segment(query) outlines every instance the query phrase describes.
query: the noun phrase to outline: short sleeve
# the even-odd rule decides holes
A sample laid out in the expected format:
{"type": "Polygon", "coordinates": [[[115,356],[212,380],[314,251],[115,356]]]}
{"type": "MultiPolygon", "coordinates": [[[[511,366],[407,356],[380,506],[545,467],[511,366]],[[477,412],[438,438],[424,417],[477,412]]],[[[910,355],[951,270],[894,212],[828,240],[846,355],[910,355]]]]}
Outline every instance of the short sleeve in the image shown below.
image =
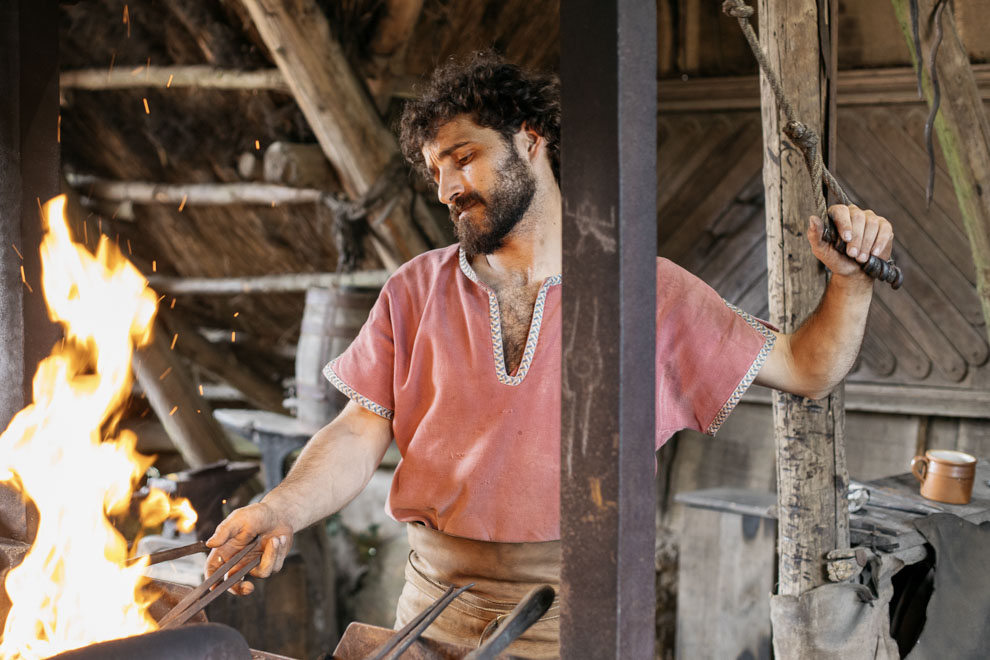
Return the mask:
{"type": "Polygon", "coordinates": [[[676,430],[691,429],[714,435],[758,374],[773,346],[776,336],[767,325],[726,302],[703,281],[667,260],[657,259],[657,334],[656,357],[657,400],[656,417],[658,449],[676,430]]]}
{"type": "Polygon", "coordinates": [[[346,396],[368,410],[390,420],[394,418],[394,405],[393,380],[395,356],[393,319],[390,288],[387,283],[357,336],[343,353],[324,367],[323,373],[330,383],[346,396]]]}

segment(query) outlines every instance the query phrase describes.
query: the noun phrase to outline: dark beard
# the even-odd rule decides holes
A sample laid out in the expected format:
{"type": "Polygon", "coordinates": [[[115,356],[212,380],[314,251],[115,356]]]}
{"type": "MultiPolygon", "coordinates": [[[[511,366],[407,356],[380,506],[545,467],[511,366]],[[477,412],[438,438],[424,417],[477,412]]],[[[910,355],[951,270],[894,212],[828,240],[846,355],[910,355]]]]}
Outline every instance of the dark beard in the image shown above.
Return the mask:
{"type": "Polygon", "coordinates": [[[502,247],[505,239],[521,220],[529,209],[536,190],[535,177],[527,163],[516,152],[514,145],[509,144],[506,156],[497,166],[499,173],[498,179],[487,200],[474,191],[458,197],[450,211],[457,238],[469,258],[481,254],[491,254],[502,247]],[[460,212],[476,203],[483,207],[483,217],[480,226],[468,220],[457,221],[460,212]]]}

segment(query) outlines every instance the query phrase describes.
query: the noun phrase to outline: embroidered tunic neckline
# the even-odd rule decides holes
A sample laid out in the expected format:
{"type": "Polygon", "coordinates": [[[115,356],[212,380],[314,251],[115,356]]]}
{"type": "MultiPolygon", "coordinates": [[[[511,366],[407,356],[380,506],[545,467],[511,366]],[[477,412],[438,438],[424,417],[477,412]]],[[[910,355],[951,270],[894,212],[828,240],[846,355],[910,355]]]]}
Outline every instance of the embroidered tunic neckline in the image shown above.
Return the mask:
{"type": "Polygon", "coordinates": [[[504,385],[516,386],[522,383],[533,361],[541,328],[546,297],[550,286],[559,285],[562,279],[560,274],[546,278],[540,288],[534,306],[530,327],[521,362],[514,375],[508,374],[505,364],[502,333],[500,308],[495,292],[481,280],[470,264],[463,248],[458,247],[460,268],[466,277],[483,289],[489,296],[489,319],[495,370],[498,381],[504,385]]]}

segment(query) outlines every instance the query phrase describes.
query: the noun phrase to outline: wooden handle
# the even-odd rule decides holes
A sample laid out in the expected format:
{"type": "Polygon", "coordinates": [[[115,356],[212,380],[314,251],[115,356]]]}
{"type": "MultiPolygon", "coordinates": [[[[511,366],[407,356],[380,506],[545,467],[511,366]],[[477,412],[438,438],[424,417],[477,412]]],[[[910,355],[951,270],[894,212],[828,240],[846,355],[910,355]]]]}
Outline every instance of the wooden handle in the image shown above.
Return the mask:
{"type": "Polygon", "coordinates": [[[927,473],[928,463],[928,459],[923,456],[916,456],[912,459],[911,466],[911,473],[917,478],[919,482],[924,483],[925,477],[927,473]]]}
{"type": "MultiPolygon", "coordinates": [[[[904,277],[902,271],[894,264],[893,260],[885,261],[871,254],[867,262],[860,264],[860,268],[871,277],[889,283],[894,290],[898,289],[902,285],[904,277]]],[[[838,231],[830,215],[826,220],[822,236],[823,241],[831,244],[839,251],[845,254],[846,243],[839,238],[838,231]]]]}

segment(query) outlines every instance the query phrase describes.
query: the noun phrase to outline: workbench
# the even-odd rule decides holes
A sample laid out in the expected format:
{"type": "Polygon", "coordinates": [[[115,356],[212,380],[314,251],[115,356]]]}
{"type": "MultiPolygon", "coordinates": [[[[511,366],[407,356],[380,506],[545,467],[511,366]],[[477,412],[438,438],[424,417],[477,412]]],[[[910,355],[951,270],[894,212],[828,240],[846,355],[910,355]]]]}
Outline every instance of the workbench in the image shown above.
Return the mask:
{"type": "MultiPolygon", "coordinates": [[[[718,488],[676,494],[675,501],[696,509],[688,514],[691,522],[681,542],[679,563],[676,654],[677,658],[770,657],[771,640],[769,595],[774,592],[776,571],[776,494],[744,489],[718,488]]],[[[931,547],[914,523],[934,513],[951,514],[976,525],[990,519],[990,462],[980,459],[977,466],[971,503],[960,506],[936,502],[920,497],[918,480],[909,472],[865,482],[850,482],[850,548],[829,553],[828,573],[835,582],[854,578],[877,557],[888,565],[899,563],[908,566],[930,559],[931,547]]]]}

